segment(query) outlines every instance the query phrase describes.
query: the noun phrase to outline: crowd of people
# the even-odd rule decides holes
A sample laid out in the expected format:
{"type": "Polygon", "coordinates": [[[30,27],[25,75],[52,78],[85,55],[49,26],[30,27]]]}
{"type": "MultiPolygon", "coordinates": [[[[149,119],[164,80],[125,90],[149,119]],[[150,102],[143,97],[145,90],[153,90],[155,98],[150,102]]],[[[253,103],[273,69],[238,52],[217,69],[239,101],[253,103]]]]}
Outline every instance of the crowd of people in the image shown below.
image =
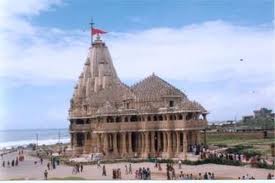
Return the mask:
{"type": "Polygon", "coordinates": [[[5,168],[7,167],[8,168],[14,167],[19,165],[19,161],[20,162],[24,161],[24,151],[22,149],[18,149],[18,156],[14,157],[16,158],[11,160],[5,161],[4,159],[4,155],[6,154],[1,154],[2,163],[2,167],[5,168]]]}
{"type": "Polygon", "coordinates": [[[79,163],[76,163],[73,167],[72,174],[75,174],[83,172],[84,169],[83,164],[79,163]]]}
{"type": "MultiPolygon", "coordinates": [[[[215,176],[213,172],[205,172],[204,174],[200,173],[199,172],[198,176],[194,176],[192,173],[188,174],[183,173],[181,170],[179,175],[177,175],[175,170],[174,165],[173,163],[167,163],[166,168],[166,172],[167,180],[214,180],[215,178],[215,176]]],[[[182,163],[180,160],[178,163],[178,168],[181,169],[182,163]]]]}
{"type": "Polygon", "coordinates": [[[241,177],[238,177],[239,180],[255,180],[255,178],[254,177],[249,175],[250,174],[247,174],[241,177]]]}
{"type": "MultiPolygon", "coordinates": [[[[167,180],[215,180],[216,178],[214,172],[209,172],[194,174],[181,171],[182,169],[183,161],[179,159],[177,163],[171,163],[163,164],[157,161],[156,159],[154,168],[158,171],[163,171],[162,166],[166,167],[166,171],[162,172],[165,173],[167,180]]],[[[149,167],[145,167],[133,168],[131,163],[125,164],[121,167],[117,167],[112,170],[109,175],[114,179],[122,179],[122,175],[131,175],[131,177],[140,180],[151,180],[151,176],[152,172],[149,167]]],[[[199,149],[200,158],[224,158],[229,160],[240,161],[247,161],[246,157],[241,154],[232,154],[224,152],[210,151],[202,146],[191,146],[190,149],[196,153],[199,149]]],[[[55,169],[60,163],[59,158],[52,156],[45,164],[44,161],[43,156],[38,153],[36,154],[38,158],[33,161],[36,166],[38,164],[46,166],[44,173],[44,179],[47,180],[50,171],[55,169]]],[[[19,165],[21,161],[24,161],[24,149],[18,149],[17,152],[12,160],[5,160],[4,155],[1,155],[2,161],[2,167],[7,168],[14,167],[19,165]]],[[[72,174],[76,174],[80,173],[84,171],[84,167],[82,163],[76,163],[73,167],[72,174]]],[[[107,176],[106,164],[101,165],[100,160],[97,163],[97,168],[100,168],[102,171],[102,176],[107,176]]],[[[255,179],[255,175],[247,174],[236,178],[244,180],[251,180],[255,179]]],[[[267,176],[267,179],[275,179],[273,174],[269,173],[267,176]]]]}
{"type": "Polygon", "coordinates": [[[274,174],[269,173],[267,177],[268,180],[272,180],[270,179],[275,180],[275,178],[274,174]]]}
{"type": "Polygon", "coordinates": [[[136,170],[135,174],[135,178],[141,180],[151,180],[151,172],[150,168],[144,168],[146,167],[141,168],[141,167],[137,170],[136,170]]]}
{"type": "Polygon", "coordinates": [[[121,179],[121,169],[119,168],[115,168],[117,169],[113,169],[112,172],[113,173],[112,176],[113,179],[121,179]]]}

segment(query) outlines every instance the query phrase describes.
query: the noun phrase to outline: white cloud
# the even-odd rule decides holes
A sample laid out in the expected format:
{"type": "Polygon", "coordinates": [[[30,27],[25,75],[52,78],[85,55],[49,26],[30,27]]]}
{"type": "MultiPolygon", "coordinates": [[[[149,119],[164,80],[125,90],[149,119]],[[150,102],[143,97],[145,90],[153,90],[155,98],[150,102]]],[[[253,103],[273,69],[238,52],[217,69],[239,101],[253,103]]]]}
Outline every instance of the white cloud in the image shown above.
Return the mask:
{"type": "MultiPolygon", "coordinates": [[[[272,51],[274,38],[273,29],[264,27],[243,27],[220,21],[213,21],[176,28],[156,28],[142,31],[123,33],[111,33],[104,37],[109,48],[119,75],[122,79],[140,79],[154,72],[165,79],[174,79],[192,82],[204,82],[211,83],[217,81],[223,81],[232,80],[239,84],[243,81],[245,83],[260,83],[269,81],[262,90],[260,86],[254,86],[255,90],[259,90],[256,97],[238,92],[230,93],[217,86],[213,86],[213,91],[197,91],[196,99],[204,104],[211,112],[214,117],[220,115],[225,116],[234,114],[237,108],[243,113],[260,104],[272,106],[275,95],[274,88],[274,77],[275,63],[272,51]]],[[[89,34],[76,30],[61,30],[57,28],[46,28],[33,26],[27,17],[33,16],[50,9],[55,5],[59,5],[63,2],[57,0],[49,1],[37,1],[16,1],[16,3],[6,3],[0,0],[0,49],[5,51],[0,51],[0,77],[5,77],[17,81],[34,84],[40,84],[65,80],[76,80],[82,69],[89,45],[89,34]]]]}

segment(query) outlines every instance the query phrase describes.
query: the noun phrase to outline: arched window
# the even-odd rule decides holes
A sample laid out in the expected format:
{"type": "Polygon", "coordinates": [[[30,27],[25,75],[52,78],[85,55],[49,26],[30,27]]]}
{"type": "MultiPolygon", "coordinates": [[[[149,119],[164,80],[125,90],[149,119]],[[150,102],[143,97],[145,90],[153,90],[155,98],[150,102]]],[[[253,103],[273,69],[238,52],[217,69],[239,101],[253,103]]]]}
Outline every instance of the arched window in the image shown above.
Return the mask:
{"type": "Polygon", "coordinates": [[[159,121],[163,121],[163,119],[162,115],[159,115],[159,121]]]}
{"type": "Polygon", "coordinates": [[[157,121],[157,116],[154,116],[153,119],[153,121],[157,121]]]}
{"type": "Polygon", "coordinates": [[[88,140],[91,139],[91,133],[89,131],[87,134],[87,138],[88,140]]]}
{"type": "Polygon", "coordinates": [[[193,118],[193,114],[192,113],[188,113],[186,117],[186,120],[189,120],[193,118]]]}
{"type": "Polygon", "coordinates": [[[173,115],[169,115],[169,120],[173,120],[173,115]]]}
{"type": "Polygon", "coordinates": [[[151,121],[151,116],[148,116],[148,121],[151,121]]]}
{"type": "Polygon", "coordinates": [[[116,117],[116,122],[121,122],[121,117],[116,117]]]}
{"type": "Polygon", "coordinates": [[[170,100],[172,101],[169,101],[169,107],[174,107],[174,101],[170,100]]]}
{"type": "Polygon", "coordinates": [[[131,115],[130,121],[133,122],[137,121],[138,120],[136,115],[132,116],[131,115]]]}
{"type": "Polygon", "coordinates": [[[109,123],[114,122],[113,117],[109,116],[107,118],[107,123],[109,123]]]}

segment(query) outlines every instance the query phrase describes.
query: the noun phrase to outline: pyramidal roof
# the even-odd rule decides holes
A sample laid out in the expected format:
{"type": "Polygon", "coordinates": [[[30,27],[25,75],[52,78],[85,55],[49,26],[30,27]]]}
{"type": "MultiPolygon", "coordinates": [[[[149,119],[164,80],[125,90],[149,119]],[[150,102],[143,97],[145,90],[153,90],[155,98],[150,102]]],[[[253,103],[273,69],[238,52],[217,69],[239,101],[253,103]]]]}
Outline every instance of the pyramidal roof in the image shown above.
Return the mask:
{"type": "Polygon", "coordinates": [[[165,102],[173,100],[177,101],[177,107],[186,110],[195,110],[206,111],[199,103],[189,101],[186,95],[181,91],[156,75],[153,74],[134,85],[130,87],[121,82],[121,81],[117,75],[111,56],[107,47],[103,41],[98,37],[91,46],[89,50],[88,56],[85,62],[83,70],[80,75],[76,86],[75,87],[73,96],[71,100],[70,117],[88,115],[97,115],[111,113],[122,112],[122,113],[129,110],[139,112],[157,111],[166,107],[165,102]],[[127,107],[130,101],[132,102],[131,107],[127,107]]]}
{"type": "Polygon", "coordinates": [[[177,97],[187,98],[187,96],[182,92],[178,89],[159,77],[153,73],[153,74],[141,81],[131,87],[131,88],[135,94],[136,94],[137,98],[141,100],[158,99],[162,97],[172,96],[177,97]]]}

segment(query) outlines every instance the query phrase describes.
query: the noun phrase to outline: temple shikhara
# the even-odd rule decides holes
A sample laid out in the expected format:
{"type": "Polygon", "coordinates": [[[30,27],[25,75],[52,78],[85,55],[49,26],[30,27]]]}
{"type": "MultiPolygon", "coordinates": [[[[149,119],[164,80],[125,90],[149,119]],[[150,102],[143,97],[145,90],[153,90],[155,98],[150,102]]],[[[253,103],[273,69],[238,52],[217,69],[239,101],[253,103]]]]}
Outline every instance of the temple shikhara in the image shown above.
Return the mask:
{"type": "Polygon", "coordinates": [[[186,94],[154,74],[151,75],[132,86],[128,86],[119,79],[112,61],[108,48],[98,35],[96,39],[91,46],[83,70],[75,87],[69,111],[71,142],[72,151],[74,155],[97,153],[102,153],[104,159],[128,158],[132,158],[136,157],[141,158],[155,157],[168,158],[177,158],[186,159],[188,150],[190,145],[203,143],[200,137],[202,131],[207,127],[206,110],[199,103],[189,100],[186,94]]]}

